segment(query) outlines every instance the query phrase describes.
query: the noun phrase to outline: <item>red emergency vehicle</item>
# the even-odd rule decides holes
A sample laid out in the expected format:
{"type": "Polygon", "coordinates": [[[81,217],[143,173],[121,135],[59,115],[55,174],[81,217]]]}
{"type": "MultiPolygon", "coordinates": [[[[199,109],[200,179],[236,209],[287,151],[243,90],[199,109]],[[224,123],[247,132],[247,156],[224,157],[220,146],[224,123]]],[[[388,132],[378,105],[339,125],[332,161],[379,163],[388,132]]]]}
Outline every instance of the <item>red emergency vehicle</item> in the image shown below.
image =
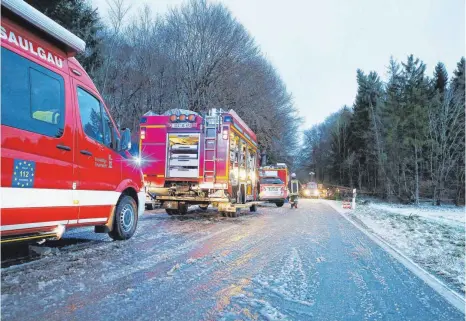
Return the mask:
{"type": "Polygon", "coordinates": [[[259,168],[259,178],[260,190],[259,199],[267,202],[274,203],[279,207],[283,206],[288,196],[287,183],[288,185],[289,176],[288,178],[289,173],[286,164],[282,163],[278,163],[275,165],[263,166],[259,168]]]}
{"type": "Polygon", "coordinates": [[[6,242],[51,238],[60,238],[66,228],[82,226],[96,226],[95,232],[108,232],[113,239],[129,239],[137,227],[138,215],[144,211],[145,195],[142,172],[129,155],[130,135],[129,130],[118,131],[103,102],[102,98],[86,72],[73,56],[85,50],[85,42],[21,0],[3,0],[1,4],[1,152],[1,241],[6,242]]]}
{"type": "Polygon", "coordinates": [[[255,204],[250,202],[257,200],[257,187],[258,149],[256,136],[241,118],[232,110],[227,112],[219,109],[212,109],[204,116],[188,110],[172,109],[161,115],[148,113],[141,119],[140,130],[140,160],[144,175],[148,196],[147,203],[148,207],[155,201],[162,203],[168,214],[186,214],[188,206],[196,204],[205,209],[211,203],[222,212],[235,212],[238,207],[231,204],[247,204],[255,211],[255,204]]]}

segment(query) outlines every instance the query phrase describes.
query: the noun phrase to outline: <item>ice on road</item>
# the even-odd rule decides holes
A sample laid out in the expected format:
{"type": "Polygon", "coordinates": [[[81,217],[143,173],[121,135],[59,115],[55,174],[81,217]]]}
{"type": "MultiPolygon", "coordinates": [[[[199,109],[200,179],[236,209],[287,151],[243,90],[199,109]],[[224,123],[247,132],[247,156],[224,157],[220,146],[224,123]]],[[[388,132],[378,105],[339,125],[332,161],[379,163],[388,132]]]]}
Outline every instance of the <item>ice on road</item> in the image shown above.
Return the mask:
{"type": "Polygon", "coordinates": [[[161,214],[144,215],[140,220],[138,230],[133,238],[125,242],[112,242],[105,236],[81,230],[64,234],[70,243],[74,239],[88,239],[90,241],[64,247],[53,255],[29,263],[3,268],[1,276],[2,320],[278,320],[464,320],[464,315],[351,224],[328,205],[317,201],[301,200],[299,209],[260,207],[257,214],[249,214],[236,218],[209,218],[194,214],[182,219],[161,214]]]}

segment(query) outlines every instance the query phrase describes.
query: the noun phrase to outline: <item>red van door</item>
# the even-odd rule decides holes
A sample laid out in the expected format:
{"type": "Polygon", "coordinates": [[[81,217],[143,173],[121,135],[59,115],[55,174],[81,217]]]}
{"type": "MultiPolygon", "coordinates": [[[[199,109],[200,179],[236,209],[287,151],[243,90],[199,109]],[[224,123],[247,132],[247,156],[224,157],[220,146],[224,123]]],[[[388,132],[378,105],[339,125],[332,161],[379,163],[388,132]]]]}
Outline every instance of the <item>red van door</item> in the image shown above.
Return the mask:
{"type": "Polygon", "coordinates": [[[12,51],[2,47],[1,76],[1,188],[2,199],[1,220],[1,230],[4,235],[24,229],[37,228],[44,229],[68,222],[77,218],[78,209],[73,205],[72,188],[74,177],[73,167],[74,135],[73,104],[68,93],[71,86],[67,74],[52,70],[30,60],[12,51]]]}
{"type": "Polygon", "coordinates": [[[77,146],[75,154],[78,167],[78,181],[77,192],[79,196],[79,223],[92,223],[105,222],[109,217],[121,194],[116,190],[121,181],[121,157],[117,152],[116,134],[107,112],[98,96],[95,92],[76,81],[74,86],[77,106],[77,146]]]}

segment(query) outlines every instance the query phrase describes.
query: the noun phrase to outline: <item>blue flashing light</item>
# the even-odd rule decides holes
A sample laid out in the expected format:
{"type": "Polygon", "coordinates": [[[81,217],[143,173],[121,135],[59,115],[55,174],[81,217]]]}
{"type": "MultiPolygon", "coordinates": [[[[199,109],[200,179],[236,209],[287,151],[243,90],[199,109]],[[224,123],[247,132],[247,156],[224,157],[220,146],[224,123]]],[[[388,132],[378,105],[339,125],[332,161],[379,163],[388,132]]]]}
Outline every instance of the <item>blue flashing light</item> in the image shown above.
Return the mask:
{"type": "Polygon", "coordinates": [[[233,122],[232,116],[224,116],[224,122],[233,122]]]}

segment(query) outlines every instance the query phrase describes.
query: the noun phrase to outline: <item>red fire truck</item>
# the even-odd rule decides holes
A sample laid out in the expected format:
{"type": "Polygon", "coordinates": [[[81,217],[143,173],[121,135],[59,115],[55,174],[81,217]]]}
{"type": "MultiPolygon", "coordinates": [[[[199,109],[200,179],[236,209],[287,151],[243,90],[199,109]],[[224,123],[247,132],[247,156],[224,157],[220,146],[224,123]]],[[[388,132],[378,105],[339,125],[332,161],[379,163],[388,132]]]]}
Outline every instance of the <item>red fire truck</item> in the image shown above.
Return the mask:
{"type": "Polygon", "coordinates": [[[172,109],[161,115],[148,113],[142,117],[140,125],[140,163],[144,174],[147,194],[146,204],[151,207],[154,201],[160,202],[168,214],[186,214],[189,206],[198,204],[200,208],[206,209],[210,203],[223,214],[236,214],[239,208],[249,206],[251,211],[256,211],[257,189],[258,148],[255,134],[233,110],[227,112],[220,109],[212,109],[204,116],[188,110],[172,109]]]}
{"type": "Polygon", "coordinates": [[[274,203],[279,207],[283,206],[288,195],[287,186],[289,178],[288,177],[288,169],[285,163],[278,163],[275,165],[264,166],[259,168],[259,178],[260,190],[259,199],[267,202],[274,203]]]}
{"type": "Polygon", "coordinates": [[[49,238],[60,238],[66,228],[82,226],[95,226],[95,232],[108,232],[113,239],[129,239],[137,227],[138,217],[144,210],[145,197],[142,172],[129,155],[130,135],[129,130],[118,131],[93,82],[73,55],[85,51],[85,42],[23,1],[17,0],[2,0],[1,7],[1,183],[0,189],[1,201],[1,243],[24,240],[39,240],[49,238]]]}

